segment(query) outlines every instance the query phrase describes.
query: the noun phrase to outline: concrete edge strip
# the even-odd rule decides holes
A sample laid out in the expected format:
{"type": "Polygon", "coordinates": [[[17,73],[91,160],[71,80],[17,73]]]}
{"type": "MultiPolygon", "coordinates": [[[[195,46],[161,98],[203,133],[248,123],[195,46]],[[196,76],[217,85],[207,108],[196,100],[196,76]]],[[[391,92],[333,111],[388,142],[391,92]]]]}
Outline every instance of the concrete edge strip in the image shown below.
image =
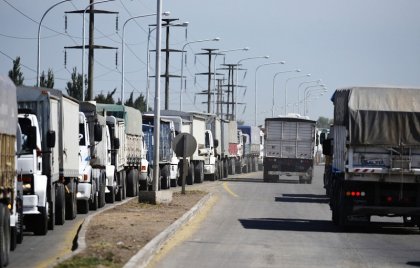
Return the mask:
{"type": "Polygon", "coordinates": [[[84,250],[86,249],[86,233],[90,222],[92,218],[99,214],[116,207],[126,203],[137,197],[130,197],[118,203],[110,204],[105,204],[109,206],[108,207],[102,208],[99,210],[89,215],[82,221],[80,230],[79,231],[76,235],[77,235],[77,242],[78,246],[77,249],[68,254],[61,258],[49,267],[53,267],[71,258],[80,253],[84,250]]]}
{"type": "Polygon", "coordinates": [[[137,254],[132,257],[123,267],[126,268],[133,268],[146,267],[150,262],[154,256],[162,247],[181,227],[187,223],[201,210],[212,195],[211,193],[208,193],[194,206],[180,218],[174,222],[159,234],[146,244],[143,248],[139,250],[137,254]]]}

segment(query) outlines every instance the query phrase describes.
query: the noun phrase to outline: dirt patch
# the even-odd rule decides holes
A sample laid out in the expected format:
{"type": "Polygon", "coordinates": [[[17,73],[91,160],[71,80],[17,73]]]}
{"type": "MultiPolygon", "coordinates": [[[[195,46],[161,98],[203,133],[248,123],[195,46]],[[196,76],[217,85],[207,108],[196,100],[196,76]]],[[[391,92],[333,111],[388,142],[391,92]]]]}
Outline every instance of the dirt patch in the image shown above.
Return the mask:
{"type": "Polygon", "coordinates": [[[187,191],[185,196],[179,193],[173,193],[173,201],[168,205],[155,205],[140,203],[136,198],[124,204],[108,210],[96,216],[90,221],[86,236],[86,242],[87,246],[86,250],[61,264],[57,267],[121,267],[146,244],[152,239],[194,206],[200,199],[206,195],[205,191],[187,191]]]}

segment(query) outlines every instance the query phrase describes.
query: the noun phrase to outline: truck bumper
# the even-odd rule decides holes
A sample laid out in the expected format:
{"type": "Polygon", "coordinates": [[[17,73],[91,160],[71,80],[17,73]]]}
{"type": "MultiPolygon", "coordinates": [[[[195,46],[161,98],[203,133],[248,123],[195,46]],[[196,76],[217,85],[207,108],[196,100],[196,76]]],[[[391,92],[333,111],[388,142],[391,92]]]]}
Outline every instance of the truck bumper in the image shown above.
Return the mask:
{"type": "Polygon", "coordinates": [[[204,164],[204,173],[205,175],[210,174],[214,174],[215,172],[215,165],[204,164]]]}
{"type": "Polygon", "coordinates": [[[92,185],[89,183],[79,183],[78,185],[77,200],[89,200],[89,199],[91,195],[92,185]]]}
{"type": "Polygon", "coordinates": [[[373,206],[361,206],[355,205],[352,210],[354,214],[361,215],[368,215],[389,216],[420,216],[420,207],[395,207],[373,206]]]}

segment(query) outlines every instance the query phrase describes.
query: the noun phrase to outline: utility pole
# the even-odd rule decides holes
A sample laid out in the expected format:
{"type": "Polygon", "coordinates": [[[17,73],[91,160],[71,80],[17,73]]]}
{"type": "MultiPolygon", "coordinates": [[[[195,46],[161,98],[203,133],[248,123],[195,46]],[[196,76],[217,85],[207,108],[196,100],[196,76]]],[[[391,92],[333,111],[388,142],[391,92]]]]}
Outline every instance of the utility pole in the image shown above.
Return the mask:
{"type": "MultiPolygon", "coordinates": [[[[165,70],[164,74],[161,74],[160,77],[164,77],[165,79],[165,110],[169,110],[169,98],[170,82],[170,78],[180,78],[180,75],[175,75],[170,73],[169,69],[170,63],[170,53],[173,52],[182,52],[182,50],[174,49],[170,49],[170,27],[187,27],[188,23],[187,22],[179,24],[173,24],[174,21],[178,21],[180,19],[170,18],[164,18],[166,19],[162,19],[162,23],[161,27],[166,29],[166,47],[160,50],[165,53],[165,70]]],[[[148,26],[152,26],[156,27],[156,24],[152,24],[148,26]]]]}
{"type": "Polygon", "coordinates": [[[212,57],[216,55],[218,55],[216,51],[219,49],[205,48],[203,48],[202,50],[207,52],[204,52],[196,54],[197,55],[207,55],[208,57],[208,72],[198,73],[195,75],[207,75],[208,77],[208,81],[207,100],[207,113],[211,113],[211,92],[212,94],[211,87],[211,82],[212,76],[213,74],[211,70],[212,62],[212,57]]]}
{"type": "Polygon", "coordinates": [[[238,64],[221,64],[226,67],[222,69],[228,71],[228,77],[227,84],[221,86],[223,87],[227,87],[226,94],[227,92],[227,100],[222,104],[226,104],[227,108],[226,117],[226,119],[231,120],[235,120],[236,116],[235,111],[236,111],[235,106],[237,104],[236,99],[238,94],[238,90],[241,86],[242,88],[245,86],[242,86],[235,84],[235,71],[243,70],[245,69],[240,69],[238,68],[238,64]]]}
{"type": "MultiPolygon", "coordinates": [[[[99,45],[94,45],[94,18],[95,14],[118,14],[118,12],[94,9],[94,4],[95,4],[94,0],[90,0],[90,9],[85,13],[89,13],[89,44],[84,49],[88,48],[88,55],[89,53],[88,62],[88,86],[86,100],[93,100],[93,88],[94,66],[94,49],[111,49],[116,50],[119,48],[114,47],[99,45]]],[[[86,10],[77,10],[65,12],[65,14],[83,14],[86,10]]],[[[83,45],[79,46],[66,46],[65,49],[83,49],[83,45]]],[[[83,78],[83,84],[84,82],[84,76],[83,78]]]]}

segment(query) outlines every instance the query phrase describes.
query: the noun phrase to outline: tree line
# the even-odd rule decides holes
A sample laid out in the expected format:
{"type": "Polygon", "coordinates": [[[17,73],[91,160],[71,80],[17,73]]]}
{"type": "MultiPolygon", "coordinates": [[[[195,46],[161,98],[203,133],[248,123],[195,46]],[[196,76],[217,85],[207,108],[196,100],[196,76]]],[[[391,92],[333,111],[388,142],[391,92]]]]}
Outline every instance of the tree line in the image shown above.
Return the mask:
{"type": "MultiPolygon", "coordinates": [[[[81,101],[83,100],[83,83],[87,84],[87,78],[86,76],[83,78],[82,74],[78,73],[76,67],[74,67],[71,74],[70,80],[66,84],[66,88],[65,88],[67,95],[81,101]]],[[[18,56],[13,62],[12,68],[8,74],[11,80],[14,82],[16,86],[24,85],[24,77],[21,68],[21,60],[18,56]]],[[[126,100],[124,104],[131,107],[138,109],[142,112],[146,112],[146,101],[144,96],[142,93],[134,100],[134,92],[131,92],[130,97],[126,100]]],[[[121,100],[119,98],[116,102],[114,99],[114,95],[117,90],[117,88],[112,89],[114,90],[108,91],[105,96],[102,92],[94,97],[94,101],[100,103],[117,104],[121,104],[121,100]]],[[[46,74],[43,70],[40,76],[40,87],[50,88],[54,88],[54,75],[52,69],[48,69],[46,74]]]]}

